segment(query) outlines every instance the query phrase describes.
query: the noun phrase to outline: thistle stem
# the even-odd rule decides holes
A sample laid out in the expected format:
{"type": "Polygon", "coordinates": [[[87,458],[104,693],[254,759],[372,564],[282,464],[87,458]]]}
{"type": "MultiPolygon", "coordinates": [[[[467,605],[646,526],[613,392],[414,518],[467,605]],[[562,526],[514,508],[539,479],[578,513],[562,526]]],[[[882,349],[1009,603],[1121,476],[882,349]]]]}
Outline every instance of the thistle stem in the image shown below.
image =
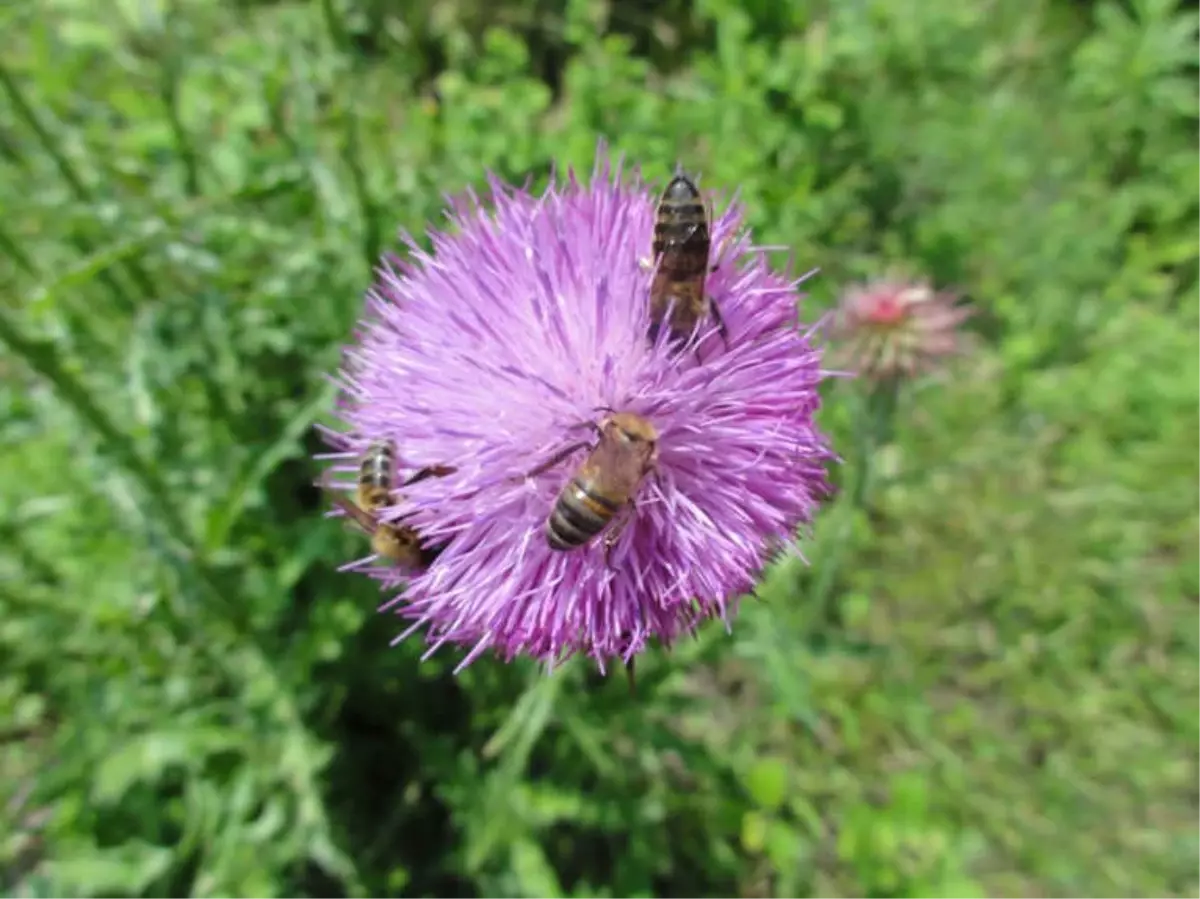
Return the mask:
{"type": "Polygon", "coordinates": [[[819,610],[822,622],[835,626],[840,625],[840,616],[835,604],[831,602],[833,587],[851,537],[855,510],[866,508],[874,479],[874,459],[876,451],[890,440],[894,431],[894,422],[899,396],[900,382],[894,378],[876,384],[865,394],[857,397],[854,430],[855,457],[847,492],[848,499],[838,504],[834,511],[836,518],[831,534],[829,551],[816,569],[815,578],[810,595],[814,608],[819,610]]]}
{"type": "Polygon", "coordinates": [[[890,441],[894,432],[894,420],[899,398],[899,379],[892,378],[876,383],[861,401],[855,427],[855,445],[857,457],[853,471],[850,492],[852,507],[865,509],[875,474],[874,458],[878,449],[890,441]]]}

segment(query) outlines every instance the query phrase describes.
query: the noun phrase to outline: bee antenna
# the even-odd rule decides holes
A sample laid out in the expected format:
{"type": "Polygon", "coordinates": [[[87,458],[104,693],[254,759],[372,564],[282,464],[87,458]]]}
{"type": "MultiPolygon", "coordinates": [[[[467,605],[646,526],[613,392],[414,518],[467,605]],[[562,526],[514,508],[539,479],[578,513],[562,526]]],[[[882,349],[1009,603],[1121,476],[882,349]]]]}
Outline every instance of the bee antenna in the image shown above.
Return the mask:
{"type": "Polygon", "coordinates": [[[592,411],[602,411],[615,414],[616,410],[610,406],[604,405],[592,407],[592,411]]]}

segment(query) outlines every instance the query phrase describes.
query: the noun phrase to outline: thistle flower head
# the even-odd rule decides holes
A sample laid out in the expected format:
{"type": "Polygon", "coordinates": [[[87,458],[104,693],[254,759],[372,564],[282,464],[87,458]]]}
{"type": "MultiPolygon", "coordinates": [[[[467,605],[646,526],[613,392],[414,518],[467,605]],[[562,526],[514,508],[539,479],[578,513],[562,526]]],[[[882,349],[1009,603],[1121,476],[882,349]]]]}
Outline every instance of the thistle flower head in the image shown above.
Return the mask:
{"type": "Polygon", "coordinates": [[[462,666],[487,651],[553,663],[580,651],[598,660],[631,659],[652,636],[667,644],[708,617],[729,618],[774,549],[793,541],[796,529],[810,520],[826,487],[824,467],[831,454],[813,422],[821,377],[819,353],[796,321],[797,279],[774,272],[740,227],[742,211],[732,206],[713,223],[714,271],[707,279],[707,293],[719,305],[726,336],[709,327],[691,348],[648,339],[648,294],[653,273],[642,261],[650,252],[656,196],[604,161],[603,151],[589,186],[570,176],[537,196],[492,180],[490,204],[472,197],[452,203],[449,230],[431,233],[432,253],[408,239],[409,258],[383,264],[340,379],[339,415],[347,428],[329,436],[339,451],[331,473],[351,491],[357,459],[375,440],[395,441],[400,481],[426,466],[453,466],[453,472],[397,489],[380,519],[409,524],[441,552],[426,570],[406,572],[380,565],[366,569],[388,590],[407,585],[385,605],[413,623],[405,635],[425,626],[431,653],[446,642],[470,647],[462,666]],[[605,533],[619,534],[608,554],[602,536],[573,551],[554,551],[547,542],[546,523],[559,493],[583,464],[595,439],[586,422],[599,422],[613,412],[636,412],[657,431],[657,464],[605,533]],[[591,441],[540,473],[528,474],[579,441],[591,441]]]}
{"type": "Polygon", "coordinates": [[[850,288],[844,293],[833,316],[830,335],[839,345],[838,362],[872,380],[911,377],[929,370],[946,357],[961,353],[964,339],[958,327],[972,313],[968,307],[957,304],[954,294],[934,291],[926,282],[906,282],[897,278],[887,278],[850,288]]]}

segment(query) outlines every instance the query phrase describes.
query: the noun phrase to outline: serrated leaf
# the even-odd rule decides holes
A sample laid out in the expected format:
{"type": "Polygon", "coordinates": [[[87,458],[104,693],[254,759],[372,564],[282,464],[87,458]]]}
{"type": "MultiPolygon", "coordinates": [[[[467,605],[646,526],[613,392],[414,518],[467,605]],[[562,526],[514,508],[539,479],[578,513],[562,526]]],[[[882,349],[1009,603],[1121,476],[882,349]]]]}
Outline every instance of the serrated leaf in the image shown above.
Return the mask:
{"type": "Polygon", "coordinates": [[[494,758],[504,752],[512,743],[518,756],[525,757],[547,723],[560,687],[563,675],[561,671],[556,675],[544,676],[539,673],[534,675],[536,681],[520,697],[509,716],[483,747],[481,754],[485,759],[494,758]]]}
{"type": "Polygon", "coordinates": [[[559,897],[564,894],[555,872],[544,852],[538,844],[528,839],[522,839],[513,844],[510,851],[510,860],[513,872],[518,882],[521,895],[529,897],[559,897]]]}
{"type": "Polygon", "coordinates": [[[97,767],[92,779],[92,794],[97,802],[106,803],[118,801],[135,783],[157,780],[172,765],[191,767],[200,766],[207,756],[215,752],[233,748],[237,745],[238,736],[234,731],[212,728],[194,730],[164,731],[135,736],[105,757],[97,767]]]}
{"type": "Polygon", "coordinates": [[[316,865],[328,874],[343,881],[351,895],[359,895],[361,891],[355,866],[348,856],[334,845],[326,833],[321,832],[314,835],[308,845],[308,855],[316,865]]]}
{"type": "Polygon", "coordinates": [[[45,861],[46,873],[63,895],[88,896],[119,895],[134,895],[145,892],[155,881],[163,877],[171,867],[173,853],[170,849],[139,841],[131,841],[111,849],[99,849],[88,846],[73,845],[60,857],[45,861]]]}
{"type": "Polygon", "coordinates": [[[247,826],[244,832],[244,838],[251,843],[266,843],[280,833],[287,822],[287,816],[283,803],[278,800],[268,800],[261,814],[247,826]]]}

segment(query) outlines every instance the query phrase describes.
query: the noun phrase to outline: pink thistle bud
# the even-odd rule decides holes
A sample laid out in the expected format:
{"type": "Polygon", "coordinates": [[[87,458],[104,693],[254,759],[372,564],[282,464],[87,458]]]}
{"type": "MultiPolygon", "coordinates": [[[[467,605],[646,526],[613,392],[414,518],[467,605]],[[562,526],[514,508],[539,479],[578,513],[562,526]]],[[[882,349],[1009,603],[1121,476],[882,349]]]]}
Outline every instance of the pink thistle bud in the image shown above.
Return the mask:
{"type": "Polygon", "coordinates": [[[839,363],[872,380],[912,377],[930,370],[944,359],[961,353],[966,345],[959,327],[974,311],[957,303],[957,296],[950,292],[937,292],[926,282],[907,282],[892,278],[885,279],[849,288],[844,294],[833,316],[829,335],[838,345],[839,363]]]}

